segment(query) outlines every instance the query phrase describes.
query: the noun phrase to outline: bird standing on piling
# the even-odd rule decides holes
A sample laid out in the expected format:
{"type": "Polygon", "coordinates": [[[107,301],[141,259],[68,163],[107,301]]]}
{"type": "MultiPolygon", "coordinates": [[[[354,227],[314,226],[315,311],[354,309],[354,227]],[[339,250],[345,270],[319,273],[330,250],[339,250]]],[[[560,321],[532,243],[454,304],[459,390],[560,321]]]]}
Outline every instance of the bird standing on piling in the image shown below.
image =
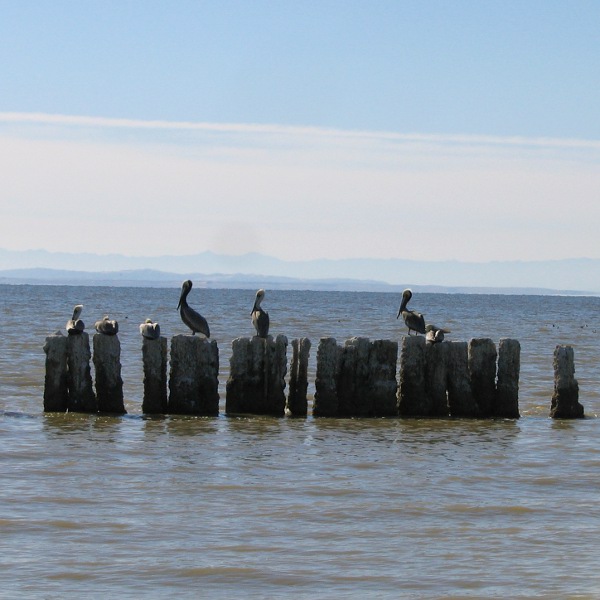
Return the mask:
{"type": "Polygon", "coordinates": [[[442,342],[444,339],[444,334],[451,333],[451,331],[447,329],[439,328],[431,324],[427,324],[425,328],[426,332],[426,342],[431,344],[436,343],[442,342]]]}
{"type": "Polygon", "coordinates": [[[147,318],[144,323],[140,324],[139,329],[142,336],[147,339],[154,340],[158,339],[160,336],[160,325],[149,318],[147,318]]]}
{"type": "Polygon", "coordinates": [[[265,338],[268,336],[269,328],[269,314],[263,310],[260,305],[265,296],[265,292],[262,288],[256,292],[256,296],[253,308],[251,314],[252,323],[256,331],[258,337],[265,338]]]}
{"type": "Polygon", "coordinates": [[[187,297],[193,286],[191,279],[183,282],[179,303],[177,307],[179,309],[181,318],[184,324],[188,326],[192,331],[193,336],[197,332],[203,334],[206,338],[210,338],[210,332],[208,324],[205,318],[187,304],[187,297]]]}
{"type": "Polygon", "coordinates": [[[83,308],[83,304],[79,304],[74,307],[72,318],[68,320],[66,324],[66,328],[68,335],[76,335],[80,334],[84,331],[85,327],[84,322],[79,318],[81,314],[83,308]]]}
{"type": "Polygon", "coordinates": [[[415,331],[417,333],[426,334],[424,316],[420,313],[413,311],[407,309],[407,305],[412,297],[412,292],[409,288],[403,291],[401,304],[396,318],[402,317],[408,329],[408,335],[411,336],[411,331],[415,331]]]}
{"type": "Polygon", "coordinates": [[[118,332],[118,322],[115,320],[111,320],[107,314],[103,318],[95,323],[95,328],[98,333],[105,335],[116,335],[118,332]]]}

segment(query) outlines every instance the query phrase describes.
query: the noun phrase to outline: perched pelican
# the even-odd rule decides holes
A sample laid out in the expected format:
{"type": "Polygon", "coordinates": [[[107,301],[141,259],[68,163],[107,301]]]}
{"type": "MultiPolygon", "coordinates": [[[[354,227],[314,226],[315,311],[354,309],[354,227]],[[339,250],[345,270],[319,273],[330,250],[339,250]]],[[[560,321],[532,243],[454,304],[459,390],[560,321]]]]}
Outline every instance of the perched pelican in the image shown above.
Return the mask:
{"type": "Polygon", "coordinates": [[[413,311],[407,309],[407,305],[412,297],[412,292],[409,288],[403,291],[402,300],[397,317],[398,319],[401,315],[408,329],[408,336],[412,330],[417,333],[426,334],[425,325],[425,321],[423,315],[420,313],[413,311]]]}
{"type": "Polygon", "coordinates": [[[83,308],[83,305],[79,304],[74,307],[72,318],[68,320],[66,324],[66,328],[68,335],[75,335],[80,334],[84,331],[85,327],[84,322],[79,318],[83,308]]]}
{"type": "Polygon", "coordinates": [[[141,335],[145,338],[152,340],[158,339],[160,336],[160,324],[153,322],[149,317],[144,323],[140,324],[139,328],[141,335]]]}
{"type": "Polygon", "coordinates": [[[193,285],[191,280],[185,280],[182,285],[182,289],[179,303],[177,307],[180,311],[181,320],[192,330],[192,336],[197,332],[201,333],[208,338],[210,337],[210,332],[207,320],[187,304],[187,297],[193,285]]]}
{"type": "Polygon", "coordinates": [[[251,317],[252,323],[257,333],[257,337],[265,338],[268,336],[269,326],[269,314],[263,310],[260,305],[265,296],[265,292],[262,288],[256,292],[256,296],[253,308],[251,312],[251,317]]]}
{"type": "Polygon", "coordinates": [[[106,335],[116,335],[118,332],[118,322],[115,320],[111,320],[107,314],[103,318],[95,323],[95,328],[98,333],[106,335]]]}
{"type": "Polygon", "coordinates": [[[425,326],[426,334],[426,343],[438,343],[444,341],[444,334],[451,333],[449,329],[437,328],[435,325],[429,324],[425,326]]]}

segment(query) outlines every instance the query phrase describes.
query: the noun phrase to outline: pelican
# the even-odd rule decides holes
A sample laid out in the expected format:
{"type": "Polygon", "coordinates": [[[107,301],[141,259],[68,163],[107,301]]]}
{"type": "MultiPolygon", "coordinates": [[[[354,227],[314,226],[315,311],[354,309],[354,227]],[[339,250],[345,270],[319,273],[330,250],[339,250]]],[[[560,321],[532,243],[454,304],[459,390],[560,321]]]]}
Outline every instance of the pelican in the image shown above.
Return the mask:
{"type": "Polygon", "coordinates": [[[177,307],[180,311],[181,320],[192,330],[192,336],[197,332],[201,333],[208,338],[210,337],[210,332],[207,320],[187,304],[187,297],[193,285],[191,280],[185,280],[182,285],[182,289],[179,303],[177,307]]]}
{"type": "Polygon", "coordinates": [[[442,342],[444,339],[444,334],[451,333],[451,331],[447,329],[439,328],[432,324],[428,324],[425,328],[426,332],[426,342],[431,344],[436,343],[442,342]]]}
{"type": "Polygon", "coordinates": [[[409,289],[405,289],[402,294],[402,301],[397,316],[398,319],[401,315],[408,329],[408,335],[410,336],[411,331],[415,331],[417,333],[426,334],[424,316],[420,313],[413,311],[407,309],[407,305],[412,297],[412,291],[409,289]]]}
{"type": "Polygon", "coordinates": [[[85,327],[84,322],[79,318],[83,308],[83,305],[79,304],[75,305],[73,313],[72,318],[68,320],[66,324],[66,328],[68,335],[75,335],[80,334],[84,331],[85,327]]]}
{"type": "Polygon", "coordinates": [[[108,335],[112,336],[118,334],[118,322],[115,320],[111,320],[107,314],[103,318],[95,323],[95,328],[97,332],[104,335],[108,335]]]}
{"type": "Polygon", "coordinates": [[[251,317],[252,323],[257,333],[257,337],[265,338],[268,336],[269,326],[269,314],[263,310],[260,305],[265,296],[265,292],[262,288],[256,292],[256,296],[253,308],[251,312],[251,317]]]}
{"type": "Polygon", "coordinates": [[[149,318],[147,318],[144,323],[140,324],[139,329],[142,336],[147,339],[154,340],[160,338],[160,325],[154,322],[149,318]]]}

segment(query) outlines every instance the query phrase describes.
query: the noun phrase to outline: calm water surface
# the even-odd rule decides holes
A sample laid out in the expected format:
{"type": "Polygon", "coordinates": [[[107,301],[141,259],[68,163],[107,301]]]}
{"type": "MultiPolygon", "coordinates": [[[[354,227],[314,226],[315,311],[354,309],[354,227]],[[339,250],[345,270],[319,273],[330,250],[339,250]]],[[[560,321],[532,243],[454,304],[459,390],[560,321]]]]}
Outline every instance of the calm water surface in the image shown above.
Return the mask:
{"type": "MultiPolygon", "coordinates": [[[[0,286],[0,482],[0,597],[65,598],[145,597],[276,598],[600,598],[600,509],[600,351],[599,298],[415,294],[412,304],[434,323],[452,328],[451,339],[514,337],[521,341],[520,420],[464,420],[211,418],[145,418],[141,413],[141,342],[137,327],[148,315],[160,321],[165,337],[186,332],[175,309],[179,290],[35,286],[0,286]],[[44,337],[63,327],[75,303],[82,302],[88,328],[106,312],[119,320],[127,416],[43,415],[44,337]],[[557,422],[548,418],[552,384],[552,353],[557,343],[572,343],[586,420],[557,422]]],[[[271,314],[272,333],[312,339],[310,381],[314,381],[316,347],[321,336],[334,336],[341,342],[354,335],[401,340],[405,328],[395,318],[400,298],[395,294],[268,291],[264,306],[271,314]]],[[[252,335],[249,319],[254,292],[239,290],[194,290],[189,301],[206,315],[220,350],[222,406],[232,338],[252,335]]]]}

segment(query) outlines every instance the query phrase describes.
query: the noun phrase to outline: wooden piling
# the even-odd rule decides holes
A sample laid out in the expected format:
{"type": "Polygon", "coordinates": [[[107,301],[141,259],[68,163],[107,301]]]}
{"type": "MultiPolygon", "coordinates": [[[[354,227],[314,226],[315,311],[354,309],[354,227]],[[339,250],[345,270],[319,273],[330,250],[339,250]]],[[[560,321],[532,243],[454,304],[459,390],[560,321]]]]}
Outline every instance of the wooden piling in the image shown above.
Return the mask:
{"type": "Polygon", "coordinates": [[[142,407],[143,414],[166,414],[168,410],[167,379],[167,339],[162,336],[157,339],[150,339],[142,337],[142,346],[143,368],[144,377],[143,379],[144,393],[142,407]]]}
{"type": "Polygon", "coordinates": [[[473,397],[469,370],[468,357],[468,342],[449,342],[448,371],[448,377],[447,381],[448,389],[448,403],[450,415],[454,417],[479,417],[480,413],[479,408],[473,397]]]}
{"type": "Polygon", "coordinates": [[[317,363],[315,385],[315,391],[313,407],[313,415],[317,417],[332,417],[337,415],[338,410],[337,380],[339,375],[340,363],[341,349],[334,338],[329,337],[320,339],[317,351],[317,363]]]}
{"type": "Polygon", "coordinates": [[[43,348],[46,355],[45,368],[44,394],[43,399],[44,412],[65,412],[68,407],[68,379],[67,356],[67,339],[59,330],[56,333],[46,338],[43,348]]]}
{"type": "Polygon", "coordinates": [[[574,352],[571,346],[559,345],[555,348],[553,365],[554,367],[554,390],[551,403],[550,417],[560,419],[584,418],[584,407],[578,402],[579,392],[579,385],[574,375],[575,371],[574,360],[574,352]]]}
{"type": "Polygon", "coordinates": [[[276,416],[284,416],[286,402],[285,395],[285,376],[287,372],[287,348],[288,342],[286,336],[280,335],[274,341],[271,335],[264,339],[257,336],[250,338],[238,338],[232,341],[232,354],[230,360],[230,373],[226,386],[226,414],[264,414],[276,416]]]}
{"type": "Polygon", "coordinates": [[[448,360],[450,349],[450,343],[445,341],[436,343],[426,343],[425,356],[426,363],[425,380],[425,385],[427,401],[422,408],[428,412],[424,416],[443,418],[449,416],[448,395],[447,388],[448,366],[448,360]]]}
{"type": "Polygon", "coordinates": [[[93,335],[93,362],[95,370],[95,382],[98,411],[104,413],[125,414],[123,391],[123,381],[121,375],[120,348],[120,342],[117,335],[108,335],[97,333],[93,335]]]}
{"type": "Polygon", "coordinates": [[[292,357],[290,367],[290,374],[288,394],[285,410],[286,415],[291,416],[307,416],[308,410],[307,390],[308,388],[308,362],[311,343],[308,338],[292,339],[292,357]]]}
{"type": "Polygon", "coordinates": [[[398,412],[400,416],[413,417],[430,415],[431,405],[426,385],[426,342],[423,336],[407,336],[403,338],[400,359],[400,373],[397,400],[398,412]]]}
{"type": "Polygon", "coordinates": [[[173,336],[171,343],[171,362],[169,386],[168,413],[173,414],[187,414],[213,416],[218,415],[219,409],[218,379],[219,361],[217,344],[215,340],[210,340],[193,335],[180,335],[173,336]]]}
{"type": "Polygon", "coordinates": [[[498,359],[496,393],[496,399],[493,411],[493,416],[503,418],[520,418],[518,401],[520,368],[520,343],[517,339],[502,338],[499,343],[498,350],[498,359]]]}
{"type": "Polygon", "coordinates": [[[75,335],[71,335],[67,337],[67,357],[69,398],[68,403],[68,412],[74,412],[93,413],[97,412],[97,402],[93,388],[90,363],[91,355],[89,340],[89,335],[85,332],[75,335]]]}
{"type": "Polygon", "coordinates": [[[468,367],[472,394],[474,403],[478,406],[479,412],[479,416],[485,418],[492,416],[496,402],[496,385],[497,351],[494,342],[488,338],[476,338],[470,340],[468,344],[468,367]]]}

